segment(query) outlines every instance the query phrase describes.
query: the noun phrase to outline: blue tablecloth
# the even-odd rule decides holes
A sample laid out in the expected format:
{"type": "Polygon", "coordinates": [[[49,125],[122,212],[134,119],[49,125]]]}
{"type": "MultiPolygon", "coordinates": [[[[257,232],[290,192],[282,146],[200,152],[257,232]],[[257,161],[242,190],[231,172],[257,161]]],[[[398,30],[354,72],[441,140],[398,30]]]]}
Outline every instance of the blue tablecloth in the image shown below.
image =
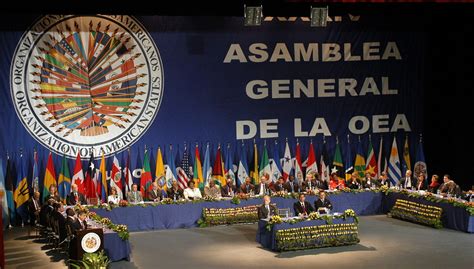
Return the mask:
{"type": "MultiPolygon", "coordinates": [[[[265,248],[275,251],[279,250],[277,247],[276,234],[278,230],[282,230],[294,228],[307,227],[325,225],[327,224],[325,220],[318,220],[304,221],[293,224],[285,223],[278,224],[274,224],[271,231],[268,231],[266,228],[267,221],[261,219],[258,224],[258,229],[256,237],[256,241],[261,244],[265,248]]],[[[355,219],[349,217],[345,219],[333,219],[333,224],[349,223],[353,223],[355,219]]]]}
{"type": "Polygon", "coordinates": [[[470,216],[466,209],[460,207],[456,207],[451,204],[447,203],[437,203],[428,201],[420,198],[410,197],[408,195],[399,193],[389,193],[383,200],[383,212],[385,213],[389,212],[394,205],[397,199],[402,199],[428,205],[440,207],[443,210],[441,220],[444,227],[452,229],[466,232],[470,233],[474,233],[474,216],[470,216]]]}
{"type": "Polygon", "coordinates": [[[124,259],[129,261],[130,259],[130,255],[131,251],[130,244],[128,240],[122,240],[118,235],[118,234],[119,233],[106,231],[105,233],[104,231],[104,249],[107,255],[111,261],[117,261],[122,260],[124,259]]]}
{"type": "MultiPolygon", "coordinates": [[[[203,208],[225,208],[242,207],[251,205],[262,204],[262,199],[253,198],[255,199],[241,200],[241,204],[235,205],[229,200],[214,202],[207,202],[149,206],[144,207],[138,206],[113,208],[110,212],[104,209],[90,209],[101,216],[109,218],[115,224],[124,224],[128,226],[129,231],[140,231],[156,229],[167,229],[197,227],[197,222],[202,216],[202,212],[203,208]]],[[[363,193],[343,193],[335,195],[329,195],[328,198],[332,203],[333,207],[333,212],[342,212],[346,209],[352,208],[358,215],[373,215],[382,213],[382,193],[365,192],[363,193]]],[[[279,197],[272,197],[272,203],[276,203],[278,208],[290,208],[293,212],[293,204],[298,200],[279,197]]],[[[313,206],[316,196],[307,196],[307,199],[313,206]]]]}

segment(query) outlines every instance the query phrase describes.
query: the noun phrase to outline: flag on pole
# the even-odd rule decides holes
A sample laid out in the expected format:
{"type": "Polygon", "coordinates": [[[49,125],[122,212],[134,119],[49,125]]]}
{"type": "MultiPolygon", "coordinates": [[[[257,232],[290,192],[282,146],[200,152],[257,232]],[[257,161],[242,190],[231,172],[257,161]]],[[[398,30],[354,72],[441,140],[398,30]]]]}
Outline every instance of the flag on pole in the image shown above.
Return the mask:
{"type": "Polygon", "coordinates": [[[143,197],[147,197],[146,195],[152,183],[152,178],[150,164],[149,156],[149,152],[146,148],[145,151],[144,158],[143,160],[142,171],[140,179],[140,189],[142,196],[143,197]]]}
{"type": "Polygon", "coordinates": [[[216,156],[215,162],[214,160],[214,165],[212,169],[212,176],[219,182],[215,182],[221,186],[225,186],[226,182],[225,183],[224,170],[222,159],[221,148],[219,144],[217,151],[216,156]]]}
{"type": "Polygon", "coordinates": [[[371,140],[369,135],[369,147],[367,157],[367,162],[365,170],[366,173],[370,173],[371,177],[374,177],[378,175],[379,174],[378,170],[377,163],[374,151],[371,140]]]}
{"type": "MultiPolygon", "coordinates": [[[[163,158],[162,154],[161,149],[159,146],[157,152],[156,163],[155,178],[159,179],[164,180],[165,175],[165,171],[163,158]]],[[[165,181],[161,182],[163,186],[166,186],[165,181]]]]}
{"type": "Polygon", "coordinates": [[[93,150],[91,150],[91,153],[86,173],[84,182],[85,194],[86,198],[98,198],[96,186],[94,182],[96,182],[96,169],[94,161],[94,157],[93,150]]]}
{"type": "Polygon", "coordinates": [[[264,142],[264,147],[259,167],[260,169],[259,173],[259,177],[265,176],[266,177],[270,178],[272,173],[269,161],[267,148],[266,146],[266,142],[264,142]]]}
{"type": "Polygon", "coordinates": [[[398,184],[399,180],[401,177],[399,154],[397,146],[396,138],[394,135],[394,137],[390,153],[390,156],[388,168],[388,174],[389,178],[391,181],[392,185],[394,185],[398,184]]]}
{"type": "Polygon", "coordinates": [[[303,182],[304,181],[302,168],[301,155],[301,151],[299,142],[297,141],[295,156],[294,166],[295,178],[295,183],[299,184],[303,182]]]}
{"type": "Polygon", "coordinates": [[[58,190],[61,201],[65,202],[67,196],[70,192],[71,186],[71,182],[69,166],[67,160],[65,156],[63,156],[62,161],[60,173],[58,179],[58,190]]]}
{"type": "Polygon", "coordinates": [[[363,178],[365,177],[365,173],[366,165],[364,155],[362,148],[362,145],[360,139],[359,140],[359,141],[356,154],[355,162],[354,167],[355,165],[355,172],[357,172],[359,176],[359,177],[363,178]]]}
{"type": "Polygon", "coordinates": [[[56,177],[53,160],[52,158],[52,154],[50,151],[48,158],[47,166],[46,169],[44,177],[44,183],[42,201],[45,202],[46,197],[50,195],[55,195],[48,192],[51,185],[57,185],[56,182],[56,177]]]}
{"type": "Polygon", "coordinates": [[[121,168],[118,160],[116,156],[114,155],[111,172],[111,176],[110,183],[111,188],[116,187],[114,188],[117,190],[117,194],[120,200],[124,198],[122,190],[123,189],[122,182],[122,177],[121,168]]]}
{"type": "Polygon", "coordinates": [[[292,163],[292,159],[288,142],[288,140],[286,140],[285,150],[284,153],[284,157],[282,160],[282,168],[284,180],[286,181],[291,172],[293,167],[292,163]]]}
{"type": "Polygon", "coordinates": [[[336,139],[336,146],[334,156],[333,165],[333,169],[331,170],[331,174],[335,172],[339,180],[345,180],[345,173],[343,159],[339,142],[336,139]]]}
{"type": "Polygon", "coordinates": [[[14,163],[10,162],[10,158],[7,154],[7,161],[5,179],[5,185],[7,202],[9,219],[9,224],[10,224],[14,223],[16,216],[15,206],[13,198],[13,192],[15,187],[13,182],[17,183],[16,182],[13,178],[14,173],[15,175],[15,170],[14,163]]]}
{"type": "Polygon", "coordinates": [[[259,173],[258,162],[258,149],[255,141],[254,140],[253,153],[253,159],[251,164],[252,166],[250,172],[250,177],[254,180],[254,184],[257,185],[260,183],[259,173]]]}
{"type": "Polygon", "coordinates": [[[348,134],[347,136],[347,140],[346,149],[345,168],[346,180],[350,180],[352,174],[354,170],[353,162],[353,158],[350,141],[349,136],[348,134]]]}
{"type": "Polygon", "coordinates": [[[204,178],[203,187],[208,185],[209,182],[211,178],[212,170],[211,166],[210,165],[210,159],[209,144],[207,144],[204,158],[203,169],[203,176],[204,178]]]}
{"type": "Polygon", "coordinates": [[[238,178],[238,182],[237,187],[239,187],[242,183],[243,185],[245,181],[248,176],[247,154],[247,151],[243,142],[242,140],[242,144],[240,154],[240,160],[239,162],[237,174],[238,178]]]}
{"type": "Polygon", "coordinates": [[[79,153],[78,153],[76,158],[74,170],[74,174],[72,180],[73,184],[76,184],[78,187],[78,192],[83,194],[84,195],[85,195],[85,191],[84,174],[82,167],[82,163],[81,158],[79,153]]]}
{"type": "Polygon", "coordinates": [[[124,176],[125,184],[125,189],[126,193],[130,192],[132,189],[133,181],[132,174],[130,170],[130,150],[129,148],[126,163],[126,168],[125,166],[124,172],[125,178],[124,176]]]}
{"type": "Polygon", "coordinates": [[[0,192],[3,194],[1,199],[2,211],[2,218],[3,222],[2,222],[4,227],[0,227],[2,228],[7,227],[5,226],[9,223],[8,218],[8,204],[6,192],[7,194],[7,192],[5,184],[5,176],[3,164],[3,159],[0,159],[0,192]]]}
{"type": "Polygon", "coordinates": [[[381,136],[380,140],[379,151],[377,163],[378,168],[377,177],[378,178],[380,178],[381,172],[386,172],[387,168],[387,159],[384,153],[383,146],[383,139],[381,136]]]}
{"type": "Polygon", "coordinates": [[[196,142],[195,151],[195,158],[193,169],[193,181],[195,182],[195,186],[197,186],[201,189],[205,188],[204,187],[203,172],[202,166],[203,167],[201,163],[199,149],[198,145],[196,142]]]}
{"type": "Polygon", "coordinates": [[[25,170],[23,158],[22,154],[20,154],[20,162],[17,177],[16,187],[13,193],[13,197],[15,204],[16,211],[20,216],[24,224],[28,221],[28,201],[30,197],[28,186],[27,177],[25,170]]]}
{"type": "Polygon", "coordinates": [[[402,175],[406,175],[405,174],[407,170],[411,170],[411,163],[409,151],[408,138],[408,134],[405,138],[405,141],[403,149],[403,156],[402,175]]]}
{"type": "Polygon", "coordinates": [[[178,183],[181,183],[183,189],[188,187],[188,183],[190,178],[190,168],[189,164],[190,162],[189,157],[189,153],[186,144],[185,145],[183,153],[183,156],[177,168],[178,183]]]}
{"type": "Polygon", "coordinates": [[[330,164],[329,157],[327,152],[326,141],[327,140],[323,139],[323,144],[321,156],[320,160],[321,168],[320,174],[321,178],[322,181],[325,182],[329,183],[330,173],[330,164]]]}
{"type": "Polygon", "coordinates": [[[308,155],[307,162],[306,174],[313,173],[318,173],[318,168],[315,153],[313,143],[311,139],[309,147],[309,151],[308,155]]]}
{"type": "Polygon", "coordinates": [[[32,181],[32,186],[33,192],[38,191],[39,193],[39,174],[38,159],[38,155],[36,149],[34,151],[34,156],[33,160],[34,162],[33,166],[32,181]]]}
{"type": "Polygon", "coordinates": [[[170,143],[169,151],[167,155],[167,163],[165,166],[166,189],[171,189],[173,181],[177,181],[177,177],[175,163],[175,155],[173,151],[172,145],[170,143]]]}
{"type": "Polygon", "coordinates": [[[420,136],[419,145],[418,145],[416,157],[416,161],[414,167],[414,174],[417,178],[420,174],[424,174],[426,180],[428,178],[427,169],[423,148],[423,144],[421,134],[420,136]]]}
{"type": "Polygon", "coordinates": [[[107,173],[106,166],[106,162],[105,157],[103,152],[102,154],[101,162],[100,166],[99,171],[100,169],[100,183],[101,189],[100,187],[101,193],[101,199],[103,203],[107,202],[108,192],[107,173]]]}
{"type": "Polygon", "coordinates": [[[273,152],[273,158],[269,159],[270,166],[271,170],[271,177],[273,182],[275,182],[282,176],[281,171],[282,170],[280,162],[279,148],[277,140],[275,140],[273,152]]]}
{"type": "Polygon", "coordinates": [[[231,178],[234,185],[236,185],[236,178],[234,170],[234,168],[233,153],[231,149],[230,144],[228,144],[226,154],[225,168],[225,172],[226,178],[231,178]]]}

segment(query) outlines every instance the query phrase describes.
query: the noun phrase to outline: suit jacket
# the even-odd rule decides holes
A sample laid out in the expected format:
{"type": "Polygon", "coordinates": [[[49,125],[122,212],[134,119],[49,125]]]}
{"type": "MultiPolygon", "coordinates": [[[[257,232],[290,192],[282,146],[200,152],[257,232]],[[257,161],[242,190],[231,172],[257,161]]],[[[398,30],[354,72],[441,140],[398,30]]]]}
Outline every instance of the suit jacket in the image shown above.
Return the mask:
{"type": "Polygon", "coordinates": [[[81,205],[83,205],[87,204],[87,201],[85,197],[82,193],[78,192],[77,195],[78,195],[77,200],[72,191],[71,193],[69,193],[66,199],[66,200],[67,205],[76,205],[78,201],[79,201],[81,205]]]}
{"type": "Polygon", "coordinates": [[[82,228],[82,227],[78,219],[74,218],[75,219],[68,217],[66,219],[66,226],[70,228],[73,233],[78,230],[81,230],[82,228]]]}
{"type": "Polygon", "coordinates": [[[151,190],[148,193],[147,198],[148,200],[153,201],[156,199],[157,199],[161,200],[162,198],[162,191],[160,190],[155,190],[157,191],[151,190]]]}
{"type": "Polygon", "coordinates": [[[317,211],[319,208],[324,207],[329,208],[327,209],[332,209],[332,205],[330,201],[326,197],[324,201],[324,202],[320,199],[318,198],[315,202],[315,210],[317,211]]]}
{"type": "MultiPolygon", "coordinates": [[[[399,186],[402,186],[400,187],[405,188],[405,184],[407,180],[407,177],[404,177],[399,180],[399,186]]],[[[417,179],[413,177],[410,177],[411,181],[411,187],[416,188],[417,184],[417,179]]]]}
{"type": "Polygon", "coordinates": [[[384,183],[382,183],[382,179],[379,179],[378,182],[378,186],[387,185],[385,186],[390,187],[391,185],[390,179],[387,178],[384,183]]]}
{"type": "Polygon", "coordinates": [[[283,183],[284,184],[279,185],[281,184],[273,184],[273,191],[278,192],[283,191],[287,188],[285,188],[285,184],[283,183]]]}
{"type": "Polygon", "coordinates": [[[134,193],[135,192],[131,191],[127,193],[127,200],[132,203],[136,203],[144,201],[143,200],[143,199],[141,195],[141,192],[139,191],[137,191],[137,198],[135,199],[134,193]]]}
{"type": "Polygon", "coordinates": [[[415,187],[418,190],[426,190],[427,188],[427,181],[426,179],[424,180],[422,181],[424,182],[420,182],[418,179],[415,187]],[[421,183],[421,185],[419,184],[421,183]]]}
{"type": "Polygon", "coordinates": [[[306,211],[307,215],[308,214],[314,211],[314,209],[308,201],[304,201],[305,209],[304,211],[300,201],[298,201],[294,203],[294,211],[296,216],[300,215],[298,214],[302,214],[306,211]]]}
{"type": "MultiPolygon", "coordinates": [[[[288,181],[284,184],[284,188],[289,192],[292,192],[291,186],[290,181],[288,181]]],[[[293,192],[299,192],[300,190],[300,186],[296,183],[293,181],[293,190],[294,190],[293,192]]]]}
{"type": "Polygon", "coordinates": [[[363,182],[362,183],[363,188],[367,188],[376,187],[378,186],[378,181],[374,178],[370,178],[370,184],[367,178],[364,178],[363,182]]]}
{"type": "Polygon", "coordinates": [[[53,211],[52,215],[54,219],[58,221],[58,225],[59,231],[60,241],[61,241],[66,238],[66,219],[63,215],[63,214],[57,211],[53,211]]]}
{"type": "Polygon", "coordinates": [[[270,185],[268,184],[264,184],[265,186],[263,192],[264,193],[260,193],[262,190],[262,186],[263,184],[261,183],[255,186],[255,193],[261,195],[269,195],[271,191],[270,185]]]}
{"type": "Polygon", "coordinates": [[[249,184],[247,189],[247,185],[246,184],[242,184],[240,190],[242,193],[246,193],[247,194],[251,192],[251,191],[255,191],[255,186],[253,184],[249,184]]]}
{"type": "MultiPolygon", "coordinates": [[[[258,217],[259,219],[263,219],[268,218],[269,211],[267,209],[263,203],[258,209],[258,217]]],[[[275,205],[270,204],[269,207],[270,207],[271,215],[278,215],[278,211],[275,205]]]]}
{"type": "Polygon", "coordinates": [[[172,188],[168,190],[168,197],[174,200],[175,198],[175,194],[176,196],[176,200],[178,200],[184,198],[184,194],[182,189],[178,188],[176,191],[172,188]]]}
{"type": "Polygon", "coordinates": [[[60,197],[57,195],[47,195],[44,200],[44,201],[48,201],[49,199],[53,199],[57,202],[60,202],[60,197]]]}
{"type": "Polygon", "coordinates": [[[359,189],[360,183],[357,182],[357,180],[354,184],[352,181],[350,181],[345,185],[349,188],[352,189],[359,189]]]}
{"type": "Polygon", "coordinates": [[[302,189],[305,190],[311,188],[309,187],[314,188],[318,187],[317,183],[315,182],[317,181],[311,181],[311,187],[308,181],[304,181],[303,183],[302,181],[302,189]]]}
{"type": "Polygon", "coordinates": [[[36,206],[35,208],[35,204],[32,197],[29,201],[28,206],[29,212],[32,213],[39,212],[41,209],[41,204],[40,200],[36,200],[36,206]]]}
{"type": "Polygon", "coordinates": [[[236,191],[235,187],[232,185],[227,185],[223,187],[221,187],[221,196],[224,197],[233,197],[231,196],[235,195],[236,191]]]}

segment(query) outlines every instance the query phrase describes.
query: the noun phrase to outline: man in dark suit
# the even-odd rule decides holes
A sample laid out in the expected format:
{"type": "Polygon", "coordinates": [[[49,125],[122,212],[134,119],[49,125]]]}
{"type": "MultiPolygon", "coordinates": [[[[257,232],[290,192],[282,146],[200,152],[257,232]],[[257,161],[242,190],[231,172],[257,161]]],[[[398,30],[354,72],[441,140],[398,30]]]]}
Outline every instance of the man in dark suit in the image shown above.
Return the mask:
{"type": "Polygon", "coordinates": [[[62,203],[60,202],[61,203],[56,203],[53,205],[54,209],[54,210],[51,215],[54,221],[56,221],[58,225],[58,229],[60,240],[61,241],[63,241],[66,237],[66,219],[63,214],[64,210],[64,207],[62,203]]]}
{"type": "Polygon", "coordinates": [[[227,184],[223,187],[221,187],[221,196],[224,197],[233,197],[235,194],[236,190],[233,184],[233,180],[231,178],[227,178],[226,183],[227,184]]]}
{"type": "Polygon", "coordinates": [[[320,192],[319,193],[319,200],[318,198],[315,202],[315,209],[317,212],[320,208],[324,208],[332,210],[332,205],[330,201],[326,198],[326,193],[322,191],[320,192]]]}
{"type": "Polygon", "coordinates": [[[160,190],[158,184],[156,181],[152,183],[152,190],[148,191],[148,193],[147,197],[149,201],[158,202],[162,199],[162,193],[161,188],[160,190]]]}
{"type": "Polygon", "coordinates": [[[66,228],[70,230],[71,233],[73,233],[76,231],[81,229],[81,225],[80,224],[77,220],[75,216],[75,212],[73,208],[68,208],[66,211],[66,228]]]}
{"type": "Polygon", "coordinates": [[[388,187],[392,186],[391,185],[390,180],[389,180],[386,172],[384,171],[382,171],[380,176],[378,184],[380,186],[384,185],[388,187]]]}
{"type": "Polygon", "coordinates": [[[409,189],[414,188],[417,186],[417,180],[412,176],[412,172],[411,170],[407,170],[405,176],[399,180],[399,186],[400,186],[405,189],[409,189]]]}
{"type": "Polygon", "coordinates": [[[45,198],[44,196],[44,201],[46,201],[50,199],[53,199],[57,202],[61,201],[57,191],[57,186],[55,184],[51,184],[49,188],[49,196],[48,194],[45,198]]]}
{"type": "Polygon", "coordinates": [[[39,223],[39,217],[41,209],[41,204],[39,199],[40,197],[40,193],[37,191],[35,191],[29,202],[28,206],[30,217],[30,223],[33,227],[38,221],[39,223]]]}
{"type": "Polygon", "coordinates": [[[271,201],[270,196],[266,195],[263,199],[264,203],[258,208],[258,218],[261,219],[266,219],[272,217],[270,216],[278,215],[278,211],[276,207],[276,206],[270,204],[271,201]]]}
{"type": "Polygon", "coordinates": [[[44,226],[48,226],[48,217],[53,210],[54,210],[53,205],[56,201],[55,200],[51,198],[52,199],[47,200],[47,202],[43,204],[40,210],[39,217],[40,224],[44,226]]]}
{"type": "Polygon", "coordinates": [[[251,184],[251,180],[250,177],[247,177],[244,184],[241,185],[240,192],[243,193],[248,194],[255,190],[255,188],[253,184],[251,184]]]}
{"type": "Polygon", "coordinates": [[[290,175],[288,178],[288,180],[285,184],[285,189],[290,193],[295,192],[299,192],[300,190],[300,189],[299,185],[294,182],[294,176],[290,175]]]}
{"type": "Polygon", "coordinates": [[[283,177],[279,177],[277,183],[275,184],[273,184],[273,186],[272,190],[275,192],[280,192],[285,190],[286,188],[285,189],[284,179],[283,177]]]}
{"type": "Polygon", "coordinates": [[[78,187],[76,184],[72,184],[71,187],[71,193],[69,193],[66,199],[67,206],[68,205],[74,205],[78,204],[78,203],[82,205],[86,205],[87,203],[86,199],[84,195],[78,192],[78,187]]]}
{"type": "Polygon", "coordinates": [[[260,179],[260,184],[257,185],[255,191],[256,189],[256,193],[257,193],[260,195],[270,195],[271,192],[270,185],[269,181],[265,175],[262,175],[260,179]]]}
{"type": "Polygon", "coordinates": [[[306,175],[306,179],[302,184],[303,191],[304,190],[310,190],[318,187],[316,182],[311,173],[310,173],[306,175]]]}
{"type": "Polygon", "coordinates": [[[294,207],[295,215],[298,216],[306,216],[310,213],[314,211],[314,210],[310,203],[306,201],[305,200],[305,195],[302,193],[300,193],[299,196],[299,201],[298,201],[294,203],[294,207]]]}

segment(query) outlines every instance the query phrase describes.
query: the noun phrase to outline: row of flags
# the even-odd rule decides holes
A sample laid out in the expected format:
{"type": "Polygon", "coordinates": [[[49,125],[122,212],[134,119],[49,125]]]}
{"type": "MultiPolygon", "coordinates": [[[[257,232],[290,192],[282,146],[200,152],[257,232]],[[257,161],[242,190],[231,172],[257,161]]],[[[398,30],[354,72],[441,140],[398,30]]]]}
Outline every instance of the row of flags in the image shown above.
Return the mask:
{"type": "MultiPolygon", "coordinates": [[[[253,142],[252,159],[247,163],[247,149],[243,142],[238,151],[238,162],[234,162],[235,159],[229,144],[225,153],[219,144],[213,163],[211,163],[211,150],[209,144],[205,145],[204,156],[202,162],[199,146],[195,146],[193,163],[191,159],[192,155],[186,146],[182,155],[175,155],[171,145],[165,162],[160,146],[157,150],[154,175],[151,170],[150,150],[145,149],[144,157],[138,174],[133,176],[139,179],[140,190],[144,197],[151,188],[152,182],[156,180],[165,190],[171,188],[173,180],[183,189],[187,187],[190,180],[194,181],[197,186],[202,189],[212,180],[223,187],[230,179],[238,188],[249,176],[255,185],[260,183],[260,178],[264,176],[274,182],[281,176],[286,181],[291,174],[295,177],[296,182],[302,181],[307,173],[319,173],[322,180],[329,181],[330,175],[334,173],[341,179],[348,179],[354,171],[362,177],[368,172],[373,177],[379,177],[382,171],[386,171],[390,179],[395,185],[407,169],[412,169],[408,140],[406,137],[403,147],[402,159],[401,160],[395,135],[388,155],[381,137],[379,143],[377,155],[369,137],[368,151],[364,151],[360,139],[354,156],[351,151],[351,144],[348,137],[344,153],[337,138],[332,160],[330,160],[325,139],[322,146],[321,155],[316,156],[314,145],[310,143],[306,159],[302,158],[301,144],[297,141],[293,156],[287,140],[285,144],[284,155],[281,159],[279,153],[279,146],[276,140],[272,148],[265,143],[259,153],[257,143],[253,142]],[[273,151],[269,155],[269,148],[273,151]]],[[[126,192],[130,191],[134,182],[131,169],[129,152],[123,169],[115,155],[112,164],[109,168],[103,154],[100,159],[100,166],[96,166],[93,154],[89,158],[88,166],[83,170],[81,156],[77,155],[72,176],[71,176],[67,159],[63,156],[58,176],[57,177],[51,152],[49,153],[43,180],[43,187],[39,183],[38,154],[34,152],[32,177],[31,181],[27,180],[23,157],[19,158],[18,171],[10,158],[7,159],[5,172],[3,163],[0,159],[0,190],[5,189],[3,213],[14,219],[17,212],[23,220],[27,218],[25,206],[32,192],[41,190],[43,202],[49,194],[50,185],[56,185],[60,199],[64,200],[71,191],[71,184],[76,184],[79,191],[88,198],[94,198],[105,202],[111,187],[115,187],[121,197],[125,197],[126,192]]],[[[416,158],[414,174],[427,173],[421,138],[420,138],[416,158]]]]}

